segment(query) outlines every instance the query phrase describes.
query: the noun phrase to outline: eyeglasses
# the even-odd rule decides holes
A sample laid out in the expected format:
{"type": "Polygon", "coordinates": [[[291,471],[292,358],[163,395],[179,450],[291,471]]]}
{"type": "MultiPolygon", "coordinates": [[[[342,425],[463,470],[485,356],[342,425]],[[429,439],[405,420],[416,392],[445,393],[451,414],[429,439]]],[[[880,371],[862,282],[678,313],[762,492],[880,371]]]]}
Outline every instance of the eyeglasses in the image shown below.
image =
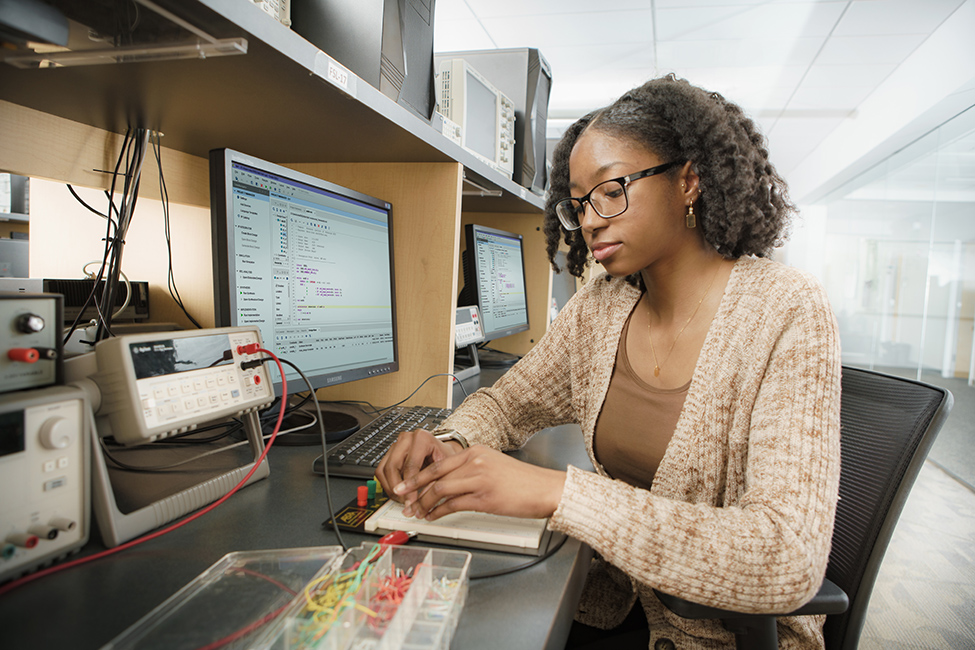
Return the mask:
{"type": "Polygon", "coordinates": [[[683,163],[679,161],[673,161],[625,176],[605,181],[597,185],[587,194],[580,198],[567,198],[556,203],[555,211],[563,227],[570,231],[579,229],[581,225],[581,219],[585,211],[585,204],[589,203],[598,215],[604,218],[612,218],[620,215],[626,211],[628,207],[627,187],[635,180],[660,174],[683,163]]]}

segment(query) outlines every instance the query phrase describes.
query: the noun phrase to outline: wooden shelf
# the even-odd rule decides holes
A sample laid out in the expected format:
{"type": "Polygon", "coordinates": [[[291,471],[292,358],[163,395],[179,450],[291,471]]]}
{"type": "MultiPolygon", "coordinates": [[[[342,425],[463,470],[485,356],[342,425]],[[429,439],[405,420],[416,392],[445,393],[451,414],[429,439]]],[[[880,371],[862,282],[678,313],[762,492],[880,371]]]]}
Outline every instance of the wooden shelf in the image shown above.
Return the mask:
{"type": "MultiPolygon", "coordinates": [[[[246,38],[247,54],[212,58],[137,62],[25,70],[0,61],[0,170],[90,188],[108,188],[112,170],[128,126],[143,126],[161,132],[162,156],[168,198],[182,208],[173,214],[177,273],[184,302],[205,326],[212,326],[208,151],[226,147],[304,171],[391,202],[394,206],[396,283],[401,372],[322,390],[328,398],[354,397],[385,405],[404,398],[427,377],[453,369],[453,316],[458,290],[458,265],[462,222],[485,222],[522,234],[531,245],[525,264],[534,277],[529,289],[532,330],[506,340],[508,352],[526,353],[545,330],[549,275],[541,229],[544,199],[506,178],[435,130],[427,122],[352,74],[343,88],[327,79],[330,57],[249,2],[238,0],[156,0],[216,38],[246,38]],[[467,180],[489,191],[483,197],[467,180]]],[[[31,220],[32,268],[49,277],[70,277],[91,257],[90,244],[101,242],[105,225],[78,205],[69,194],[49,187],[31,220]]],[[[126,238],[126,270],[152,286],[153,316],[187,325],[165,290],[167,265],[158,221],[147,213],[126,238]]],[[[452,393],[449,379],[428,383],[408,403],[449,406],[452,393]]],[[[157,182],[141,184],[140,197],[159,198],[157,182]]],[[[159,176],[153,155],[146,158],[143,180],[159,176]]]]}
{"type": "Polygon", "coordinates": [[[21,69],[0,62],[0,99],[113,133],[124,133],[128,126],[144,126],[163,133],[162,144],[169,149],[204,158],[210,149],[228,147],[277,162],[460,162],[467,176],[482,184],[502,191],[502,196],[471,200],[464,210],[502,212],[534,212],[543,209],[543,199],[500,174],[432,128],[430,124],[351,73],[344,88],[327,79],[329,66],[338,64],[319,49],[251,3],[237,0],[199,0],[188,6],[193,20],[218,38],[246,38],[248,46],[247,54],[206,59],[151,61],[42,69],[21,69]]]}

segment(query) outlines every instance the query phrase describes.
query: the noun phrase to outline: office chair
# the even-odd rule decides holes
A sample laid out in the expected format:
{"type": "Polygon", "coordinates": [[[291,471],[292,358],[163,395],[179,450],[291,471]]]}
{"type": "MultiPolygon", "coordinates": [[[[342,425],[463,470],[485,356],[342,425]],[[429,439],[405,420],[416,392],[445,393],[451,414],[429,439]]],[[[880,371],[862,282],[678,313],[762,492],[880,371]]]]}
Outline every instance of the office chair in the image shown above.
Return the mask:
{"type": "Polygon", "coordinates": [[[823,586],[810,602],[794,612],[775,615],[743,614],[696,604],[658,591],[656,596],[672,611],[686,619],[719,619],[736,637],[736,647],[761,650],[778,648],[776,616],[827,614],[824,635],[826,650],[854,650],[857,646],[873,586],[894,528],[924,460],[953,403],[953,397],[949,391],[927,384],[871,371],[843,366],[841,408],[841,472],[838,503],[830,556],[823,586]]]}

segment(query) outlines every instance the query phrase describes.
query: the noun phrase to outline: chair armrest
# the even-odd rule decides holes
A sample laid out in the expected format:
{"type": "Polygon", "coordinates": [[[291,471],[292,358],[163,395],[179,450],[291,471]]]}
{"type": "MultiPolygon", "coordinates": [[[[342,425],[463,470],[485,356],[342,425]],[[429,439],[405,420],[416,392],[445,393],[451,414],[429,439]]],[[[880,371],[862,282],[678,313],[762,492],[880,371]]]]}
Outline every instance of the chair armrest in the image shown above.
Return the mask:
{"type": "MultiPolygon", "coordinates": [[[[817,593],[808,603],[787,614],[778,614],[774,616],[792,616],[842,613],[847,609],[849,602],[847,594],[839,587],[826,578],[817,593]]],[[[769,614],[746,614],[712,607],[695,603],[667,594],[654,590],[657,597],[666,607],[679,616],[690,619],[719,619],[767,616],[769,614]]]]}
{"type": "Polygon", "coordinates": [[[815,615],[826,614],[824,615],[838,614],[846,611],[849,605],[848,595],[838,586],[828,579],[824,579],[823,583],[815,596],[807,603],[789,614],[789,616],[815,615]]]}

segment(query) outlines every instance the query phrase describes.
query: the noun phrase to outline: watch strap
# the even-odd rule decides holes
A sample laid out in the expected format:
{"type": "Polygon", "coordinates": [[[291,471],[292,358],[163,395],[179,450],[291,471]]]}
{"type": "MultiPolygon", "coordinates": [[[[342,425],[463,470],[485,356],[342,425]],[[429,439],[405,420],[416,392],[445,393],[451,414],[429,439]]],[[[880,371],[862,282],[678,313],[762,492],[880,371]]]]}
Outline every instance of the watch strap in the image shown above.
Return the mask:
{"type": "Polygon", "coordinates": [[[445,430],[434,434],[434,437],[443,442],[454,441],[458,442],[464,449],[468,449],[469,444],[465,437],[456,430],[451,429],[449,430],[445,430]]]}

